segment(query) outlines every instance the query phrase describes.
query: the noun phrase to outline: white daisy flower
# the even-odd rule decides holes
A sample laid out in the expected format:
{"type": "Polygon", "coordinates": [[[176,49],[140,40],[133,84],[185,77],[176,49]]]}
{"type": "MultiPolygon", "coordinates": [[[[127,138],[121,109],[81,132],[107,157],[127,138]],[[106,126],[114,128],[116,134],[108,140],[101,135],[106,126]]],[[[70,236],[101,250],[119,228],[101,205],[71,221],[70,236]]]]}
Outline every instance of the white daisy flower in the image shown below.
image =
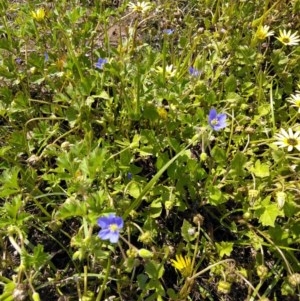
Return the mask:
{"type": "Polygon", "coordinates": [[[298,112],[300,113],[300,91],[296,91],[296,94],[292,94],[287,100],[288,100],[288,102],[292,103],[292,107],[294,107],[298,108],[298,112]]]}
{"type": "Polygon", "coordinates": [[[273,143],[275,144],[280,148],[282,148],[287,147],[289,152],[293,150],[294,146],[299,152],[300,150],[300,132],[296,130],[295,134],[291,128],[289,128],[288,131],[287,131],[281,128],[280,131],[281,132],[274,135],[274,136],[277,140],[277,141],[273,143]]]}
{"type": "Polygon", "coordinates": [[[279,30],[280,35],[278,36],[280,37],[276,37],[282,44],[286,45],[290,45],[290,46],[294,45],[298,45],[300,41],[300,40],[299,36],[295,33],[292,34],[290,29],[289,31],[283,30],[279,30]]]}
{"type": "Polygon", "coordinates": [[[131,10],[137,12],[137,13],[141,13],[143,14],[152,8],[152,7],[151,3],[143,1],[141,2],[137,2],[136,4],[132,2],[129,3],[128,6],[131,10]]]}
{"type": "MultiPolygon", "coordinates": [[[[167,65],[165,69],[165,73],[166,77],[174,77],[176,74],[176,68],[173,68],[173,65],[167,65]]],[[[162,74],[163,74],[164,71],[162,67],[161,68],[160,66],[156,68],[156,72],[162,74]]]]}

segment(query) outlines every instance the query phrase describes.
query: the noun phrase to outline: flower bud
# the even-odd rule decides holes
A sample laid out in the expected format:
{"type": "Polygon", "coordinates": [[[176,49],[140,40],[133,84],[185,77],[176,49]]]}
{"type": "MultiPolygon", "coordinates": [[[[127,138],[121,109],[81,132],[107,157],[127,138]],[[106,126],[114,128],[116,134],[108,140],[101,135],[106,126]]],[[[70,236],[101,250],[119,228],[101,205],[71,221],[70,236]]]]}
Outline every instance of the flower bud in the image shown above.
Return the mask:
{"type": "Polygon", "coordinates": [[[250,220],[252,217],[252,215],[250,211],[248,211],[243,214],[243,218],[246,220],[250,220]]]}
{"type": "Polygon", "coordinates": [[[64,141],[61,145],[61,149],[65,151],[69,151],[70,149],[71,144],[67,141],[64,141]]]}
{"type": "Polygon", "coordinates": [[[300,275],[299,273],[295,273],[293,274],[288,277],[288,281],[291,285],[295,287],[299,285],[300,283],[300,275]]]}
{"type": "Polygon", "coordinates": [[[126,255],[130,258],[135,258],[138,254],[137,250],[132,248],[131,248],[126,251],[126,255]]]}
{"type": "Polygon", "coordinates": [[[150,251],[146,249],[143,248],[138,251],[139,256],[145,259],[149,259],[153,257],[153,253],[150,251]]]}
{"type": "Polygon", "coordinates": [[[200,160],[204,162],[205,161],[206,161],[208,156],[207,155],[205,152],[202,152],[200,155],[200,160]]]}
{"type": "Polygon", "coordinates": [[[148,244],[152,242],[152,236],[150,231],[147,231],[143,233],[139,236],[138,240],[147,245],[148,244]]]}
{"type": "Polygon", "coordinates": [[[40,157],[34,154],[32,155],[27,159],[27,163],[31,166],[36,166],[38,162],[40,159],[40,157]]]}
{"type": "Polygon", "coordinates": [[[266,278],[266,277],[268,273],[268,268],[264,265],[259,265],[256,270],[257,271],[257,275],[258,275],[260,279],[262,279],[266,278]]]}
{"type": "Polygon", "coordinates": [[[35,291],[32,295],[32,297],[33,301],[40,301],[40,297],[38,293],[36,292],[35,291]]]}
{"type": "Polygon", "coordinates": [[[250,189],[248,192],[248,196],[251,198],[255,198],[259,195],[259,191],[254,189],[250,189]]]}
{"type": "Polygon", "coordinates": [[[198,223],[201,227],[202,226],[204,222],[204,217],[200,214],[198,214],[194,216],[193,219],[194,225],[195,223],[198,227],[198,223]]]}
{"type": "Polygon", "coordinates": [[[223,280],[219,281],[217,291],[218,289],[218,292],[225,294],[229,294],[231,290],[231,286],[232,284],[226,281],[221,281],[223,280]]]}
{"type": "Polygon", "coordinates": [[[285,203],[286,197],[286,193],[282,191],[280,191],[276,193],[276,197],[277,205],[279,209],[282,209],[285,203]]]}

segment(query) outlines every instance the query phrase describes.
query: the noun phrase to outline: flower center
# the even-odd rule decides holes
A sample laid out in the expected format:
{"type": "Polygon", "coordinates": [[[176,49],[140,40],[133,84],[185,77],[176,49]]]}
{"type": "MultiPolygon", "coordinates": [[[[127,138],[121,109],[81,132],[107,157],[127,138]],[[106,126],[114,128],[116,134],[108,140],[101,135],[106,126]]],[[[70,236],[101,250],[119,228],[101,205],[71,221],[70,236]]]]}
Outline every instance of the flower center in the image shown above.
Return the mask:
{"type": "Polygon", "coordinates": [[[114,232],[118,231],[119,228],[117,224],[112,224],[110,225],[109,226],[110,230],[114,232]]]}
{"type": "Polygon", "coordinates": [[[298,145],[298,143],[297,139],[292,138],[288,138],[287,141],[288,144],[294,146],[298,145]]]}
{"type": "Polygon", "coordinates": [[[216,118],[212,120],[211,119],[211,124],[214,125],[218,125],[219,124],[219,120],[216,118]]]}
{"type": "Polygon", "coordinates": [[[283,37],[282,40],[283,43],[290,43],[290,38],[288,37],[283,37]]]}

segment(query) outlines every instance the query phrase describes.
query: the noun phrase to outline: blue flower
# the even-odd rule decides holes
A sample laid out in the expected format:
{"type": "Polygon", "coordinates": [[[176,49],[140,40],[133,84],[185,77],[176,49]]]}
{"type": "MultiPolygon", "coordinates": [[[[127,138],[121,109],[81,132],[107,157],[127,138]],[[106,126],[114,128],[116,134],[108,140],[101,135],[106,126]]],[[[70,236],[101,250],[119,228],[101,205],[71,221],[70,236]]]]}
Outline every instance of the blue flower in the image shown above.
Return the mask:
{"type": "Polygon", "coordinates": [[[117,216],[114,215],[116,214],[110,214],[110,215],[98,218],[98,225],[102,228],[98,234],[99,237],[104,240],[110,240],[111,243],[115,243],[118,241],[119,237],[119,233],[120,231],[123,227],[124,223],[122,218],[117,216]]]}
{"type": "Polygon", "coordinates": [[[97,62],[96,64],[95,62],[95,67],[99,69],[103,69],[104,65],[109,61],[105,58],[103,59],[104,58],[99,58],[97,62]]]}
{"type": "Polygon", "coordinates": [[[49,54],[46,52],[44,52],[44,61],[47,62],[49,61],[49,54]]]}
{"type": "Polygon", "coordinates": [[[164,29],[163,32],[165,34],[170,35],[174,33],[174,30],[172,29],[164,29]]]}
{"type": "Polygon", "coordinates": [[[18,65],[22,64],[22,62],[23,62],[21,58],[16,58],[15,61],[18,65]]]}
{"type": "Polygon", "coordinates": [[[193,67],[189,67],[189,71],[190,75],[196,77],[200,75],[201,75],[201,71],[200,71],[193,67]]]}
{"type": "Polygon", "coordinates": [[[212,108],[209,113],[208,119],[209,125],[214,129],[212,130],[218,131],[226,127],[226,120],[227,116],[225,113],[219,114],[217,112],[214,108],[212,108]]]}

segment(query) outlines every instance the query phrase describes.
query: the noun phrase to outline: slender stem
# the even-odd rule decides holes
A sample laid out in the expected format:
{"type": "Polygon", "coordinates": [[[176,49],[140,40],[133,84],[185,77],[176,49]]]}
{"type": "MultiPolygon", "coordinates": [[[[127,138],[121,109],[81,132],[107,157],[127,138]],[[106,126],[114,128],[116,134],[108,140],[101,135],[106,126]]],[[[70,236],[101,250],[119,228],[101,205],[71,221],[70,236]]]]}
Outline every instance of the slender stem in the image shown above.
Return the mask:
{"type": "Polygon", "coordinates": [[[233,259],[225,259],[211,265],[206,268],[195,274],[191,277],[188,278],[190,282],[191,281],[194,280],[201,275],[208,271],[215,266],[228,262],[236,263],[235,262],[233,259]]]}
{"type": "Polygon", "coordinates": [[[108,260],[106,269],[106,273],[102,283],[101,288],[99,292],[95,301],[99,301],[103,298],[102,297],[105,287],[106,286],[110,271],[111,265],[111,261],[110,256],[108,256],[108,260]]]}

